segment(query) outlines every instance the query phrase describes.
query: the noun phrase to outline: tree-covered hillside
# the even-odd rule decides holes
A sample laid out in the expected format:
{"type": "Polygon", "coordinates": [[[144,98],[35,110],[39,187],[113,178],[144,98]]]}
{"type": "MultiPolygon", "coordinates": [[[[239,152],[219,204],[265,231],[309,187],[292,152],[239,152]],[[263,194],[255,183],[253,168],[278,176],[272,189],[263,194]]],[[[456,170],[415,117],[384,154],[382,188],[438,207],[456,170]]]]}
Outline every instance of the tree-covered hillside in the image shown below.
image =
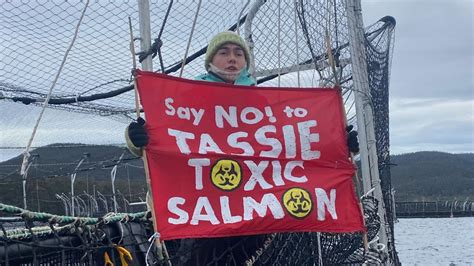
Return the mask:
{"type": "MultiPolygon", "coordinates": [[[[71,174],[76,173],[74,188],[74,195],[87,194],[96,196],[100,193],[110,199],[112,193],[111,171],[123,156],[117,168],[115,182],[116,192],[123,196],[130,201],[141,201],[146,193],[146,183],[142,160],[130,154],[126,148],[113,146],[73,144],[54,144],[34,149],[31,153],[30,162],[32,162],[29,168],[26,185],[27,205],[28,209],[37,211],[39,210],[54,213],[63,213],[64,207],[55,195],[63,193],[69,196],[71,189],[71,174]],[[85,159],[76,171],[75,170],[81,159],[85,159]]],[[[23,157],[19,156],[10,160],[0,163],[0,202],[17,206],[23,207],[23,195],[22,178],[20,171],[23,157]]]]}
{"type": "Polygon", "coordinates": [[[474,154],[454,154],[439,152],[417,152],[413,153],[391,156],[391,162],[396,165],[391,168],[392,184],[396,191],[396,201],[435,200],[454,199],[463,200],[467,198],[474,199],[474,154]]]}
{"type": "MultiPolygon", "coordinates": [[[[77,171],[74,191],[76,195],[83,193],[94,195],[100,193],[109,198],[112,194],[111,177],[112,168],[118,163],[120,157],[122,157],[117,169],[115,185],[118,192],[129,201],[138,201],[143,199],[146,191],[146,183],[142,160],[132,155],[124,147],[108,146],[94,146],[79,144],[56,144],[35,149],[30,153],[40,155],[33,160],[29,170],[26,184],[27,190],[27,205],[29,209],[61,214],[64,210],[62,203],[57,199],[56,194],[70,195],[71,187],[71,176],[80,160],[85,159],[77,171]]],[[[392,186],[396,191],[396,201],[436,200],[453,199],[463,200],[467,198],[474,199],[474,154],[453,154],[438,152],[417,152],[413,153],[391,156],[391,163],[396,164],[391,167],[392,186]]],[[[0,163],[0,202],[22,207],[23,203],[22,177],[20,172],[22,156],[0,163]]]]}

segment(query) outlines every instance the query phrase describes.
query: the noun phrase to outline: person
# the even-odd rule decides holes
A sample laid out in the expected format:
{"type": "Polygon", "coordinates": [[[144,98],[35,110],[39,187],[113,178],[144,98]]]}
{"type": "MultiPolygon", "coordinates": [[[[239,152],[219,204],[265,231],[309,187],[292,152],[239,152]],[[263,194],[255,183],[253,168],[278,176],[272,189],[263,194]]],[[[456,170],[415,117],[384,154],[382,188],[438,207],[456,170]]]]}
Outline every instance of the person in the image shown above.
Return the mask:
{"type": "MultiPolygon", "coordinates": [[[[257,83],[255,78],[249,73],[250,53],[249,47],[243,39],[237,34],[231,31],[224,31],[214,36],[209,43],[206,52],[204,65],[207,72],[196,77],[195,79],[210,82],[220,82],[237,85],[250,86],[255,86],[257,83]]],[[[216,254],[220,255],[222,260],[229,260],[228,256],[221,256],[223,252],[227,252],[231,249],[233,250],[228,254],[236,264],[243,264],[258,248],[262,247],[265,239],[265,235],[255,235],[251,236],[233,237],[202,239],[198,240],[190,239],[183,239],[178,245],[178,255],[181,264],[204,264],[210,262],[216,263],[216,254]],[[185,253],[190,253],[194,253],[190,255],[185,253]]],[[[126,129],[125,136],[129,150],[134,154],[138,156],[142,156],[142,150],[148,143],[148,136],[145,127],[145,119],[139,118],[136,122],[132,122],[126,129]]],[[[348,127],[348,136],[347,143],[351,152],[358,152],[357,132],[348,127]]]]}
{"type": "Polygon", "coordinates": [[[205,58],[205,68],[207,73],[197,76],[195,80],[200,80],[214,82],[223,82],[237,85],[256,86],[256,79],[249,73],[250,51],[245,41],[237,34],[231,31],[224,31],[213,37],[208,46],[205,58]]]}
{"type": "MultiPolygon", "coordinates": [[[[198,80],[213,82],[223,82],[237,85],[254,86],[257,84],[256,79],[249,73],[250,51],[245,41],[237,34],[231,31],[224,31],[214,36],[209,43],[206,52],[204,65],[207,72],[196,77],[195,79],[198,80]]],[[[148,144],[148,137],[144,125],[146,120],[139,118],[136,122],[132,122],[125,130],[125,135],[127,146],[132,153],[137,156],[142,156],[142,148],[148,144]]],[[[358,132],[353,130],[353,126],[351,125],[346,128],[347,134],[347,143],[350,152],[359,153],[358,132]]]]}
{"type": "MultiPolygon", "coordinates": [[[[255,78],[249,73],[250,51],[245,41],[237,34],[231,31],[225,31],[219,33],[212,38],[208,45],[205,57],[204,65],[207,72],[196,77],[195,79],[210,82],[220,82],[238,85],[249,86],[255,86],[257,83],[255,78]]],[[[136,122],[132,122],[125,130],[125,137],[128,149],[136,156],[142,156],[142,148],[148,144],[148,136],[144,126],[145,120],[139,117],[136,122]]]]}

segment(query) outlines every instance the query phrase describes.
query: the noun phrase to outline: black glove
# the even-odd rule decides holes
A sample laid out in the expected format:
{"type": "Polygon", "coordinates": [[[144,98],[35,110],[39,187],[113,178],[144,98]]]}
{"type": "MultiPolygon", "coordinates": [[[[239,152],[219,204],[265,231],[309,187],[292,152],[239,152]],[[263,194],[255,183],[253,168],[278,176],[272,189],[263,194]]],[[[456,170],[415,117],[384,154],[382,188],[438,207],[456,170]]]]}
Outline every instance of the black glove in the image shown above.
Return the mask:
{"type": "Polygon", "coordinates": [[[147,145],[149,140],[148,135],[144,126],[145,125],[145,121],[143,118],[139,117],[136,122],[131,122],[128,128],[128,134],[130,139],[134,146],[141,148],[147,145]]]}
{"type": "Polygon", "coordinates": [[[354,130],[353,129],[353,125],[350,125],[346,127],[347,137],[347,144],[350,152],[354,153],[358,153],[360,149],[359,148],[358,136],[358,132],[354,130]]]}

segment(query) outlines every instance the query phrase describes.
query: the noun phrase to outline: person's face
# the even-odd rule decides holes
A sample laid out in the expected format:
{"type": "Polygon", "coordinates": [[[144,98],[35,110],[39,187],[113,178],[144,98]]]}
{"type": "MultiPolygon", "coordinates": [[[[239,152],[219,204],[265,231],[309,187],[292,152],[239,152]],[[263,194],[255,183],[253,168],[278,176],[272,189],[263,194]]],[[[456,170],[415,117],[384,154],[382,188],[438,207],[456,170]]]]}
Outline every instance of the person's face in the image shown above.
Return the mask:
{"type": "Polygon", "coordinates": [[[245,67],[247,63],[245,57],[243,49],[238,45],[231,43],[226,44],[222,45],[212,59],[211,63],[218,68],[225,70],[229,72],[239,72],[245,67]]]}

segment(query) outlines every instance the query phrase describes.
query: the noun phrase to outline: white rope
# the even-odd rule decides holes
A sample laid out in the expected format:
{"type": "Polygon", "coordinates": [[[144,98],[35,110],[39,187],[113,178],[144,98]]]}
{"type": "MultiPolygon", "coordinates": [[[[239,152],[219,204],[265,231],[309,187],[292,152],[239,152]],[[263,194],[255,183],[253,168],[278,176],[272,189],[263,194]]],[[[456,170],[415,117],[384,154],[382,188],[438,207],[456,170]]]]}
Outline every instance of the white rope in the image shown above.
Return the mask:
{"type": "Polygon", "coordinates": [[[89,4],[89,0],[87,0],[76,27],[73,38],[64,56],[59,69],[48,92],[47,97],[44,103],[39,116],[37,120],[31,136],[28,143],[26,148],[23,154],[24,155],[22,164],[21,169],[21,174],[24,175],[26,171],[26,169],[30,155],[29,151],[35,135],[38,127],[52,94],[52,92],[61,73],[66,61],[68,55],[73,46],[78,34],[79,28],[81,24],[86,11],[89,4]]]}
{"type": "Polygon", "coordinates": [[[197,20],[199,13],[201,5],[202,0],[199,0],[197,10],[194,19],[190,35],[188,41],[184,56],[183,58],[179,76],[181,79],[184,70],[185,64],[185,62],[187,57],[191,42],[197,20]]]}

